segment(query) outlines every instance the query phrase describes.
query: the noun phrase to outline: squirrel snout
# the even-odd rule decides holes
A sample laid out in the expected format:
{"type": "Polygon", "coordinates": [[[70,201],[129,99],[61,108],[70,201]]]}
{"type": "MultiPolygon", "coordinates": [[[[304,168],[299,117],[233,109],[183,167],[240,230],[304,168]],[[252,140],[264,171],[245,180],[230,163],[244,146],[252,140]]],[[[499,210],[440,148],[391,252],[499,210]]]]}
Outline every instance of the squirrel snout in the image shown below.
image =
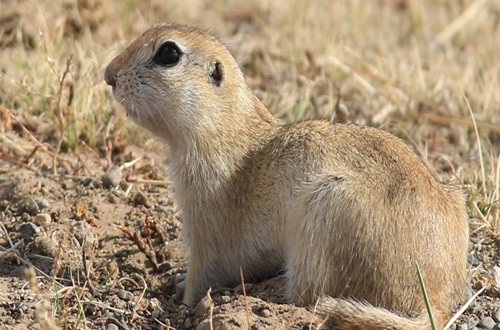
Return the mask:
{"type": "Polygon", "coordinates": [[[115,68],[115,60],[113,60],[107,67],[105,71],[104,79],[107,84],[113,87],[115,87],[115,79],[116,75],[115,68]]]}

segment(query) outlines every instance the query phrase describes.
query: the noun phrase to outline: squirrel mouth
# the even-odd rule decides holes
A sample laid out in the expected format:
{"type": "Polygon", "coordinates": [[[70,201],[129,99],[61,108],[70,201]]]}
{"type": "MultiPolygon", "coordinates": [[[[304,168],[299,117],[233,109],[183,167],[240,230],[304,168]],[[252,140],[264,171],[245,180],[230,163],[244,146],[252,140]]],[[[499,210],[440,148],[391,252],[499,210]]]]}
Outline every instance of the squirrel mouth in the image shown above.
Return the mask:
{"type": "Polygon", "coordinates": [[[126,96],[121,96],[114,84],[112,89],[113,95],[116,101],[122,105],[126,113],[127,117],[133,118],[137,117],[137,111],[130,103],[126,96]]]}
{"type": "Polygon", "coordinates": [[[113,89],[113,97],[114,97],[116,101],[122,105],[125,110],[126,114],[127,112],[127,117],[134,117],[134,114],[138,111],[134,111],[133,107],[131,105],[129,101],[128,103],[127,97],[122,95],[116,87],[116,83],[112,85],[113,89]]]}

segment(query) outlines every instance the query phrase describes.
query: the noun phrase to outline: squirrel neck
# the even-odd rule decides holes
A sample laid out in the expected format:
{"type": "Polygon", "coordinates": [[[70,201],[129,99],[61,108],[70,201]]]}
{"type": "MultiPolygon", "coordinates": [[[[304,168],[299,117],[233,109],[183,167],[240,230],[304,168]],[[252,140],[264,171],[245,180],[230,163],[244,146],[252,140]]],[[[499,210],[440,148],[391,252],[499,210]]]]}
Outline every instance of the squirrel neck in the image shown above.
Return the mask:
{"type": "Polygon", "coordinates": [[[250,154],[260,149],[270,141],[280,126],[276,120],[256,96],[245,85],[246,93],[241,94],[247,97],[229,98],[232,102],[225,100],[224,105],[213,103],[204,106],[203,113],[218,114],[207,120],[201,120],[190,130],[183,133],[181,142],[171,144],[170,155],[170,167],[177,190],[183,190],[193,192],[201,192],[205,195],[224,189],[226,183],[239,171],[250,154]]]}

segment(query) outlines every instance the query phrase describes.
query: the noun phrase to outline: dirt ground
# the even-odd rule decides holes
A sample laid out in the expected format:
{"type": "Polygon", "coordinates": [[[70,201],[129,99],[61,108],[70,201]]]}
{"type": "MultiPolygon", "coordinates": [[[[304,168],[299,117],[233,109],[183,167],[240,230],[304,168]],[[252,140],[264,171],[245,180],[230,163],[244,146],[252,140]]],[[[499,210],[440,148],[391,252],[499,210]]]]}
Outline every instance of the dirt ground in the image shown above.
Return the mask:
{"type": "MultiPolygon", "coordinates": [[[[0,243],[2,250],[0,265],[0,322],[2,329],[51,329],[51,321],[66,328],[93,329],[116,329],[108,324],[115,324],[120,329],[162,329],[170,327],[178,329],[209,329],[212,321],[215,329],[245,329],[251,324],[252,329],[315,329],[313,312],[283,303],[279,277],[257,284],[245,284],[245,297],[241,288],[220,288],[212,292],[213,305],[206,299],[194,310],[182,305],[175,297],[175,277],[185,271],[185,263],[180,232],[182,227],[165,170],[162,144],[146,139],[145,145],[123,145],[114,155],[113,162],[131,165],[116,171],[121,179],[117,187],[105,187],[108,179],[97,155],[91,152],[60,154],[62,165],[54,175],[49,169],[52,158],[41,151],[36,152],[25,164],[15,164],[14,160],[0,162],[0,209],[2,220],[0,243]],[[36,269],[34,274],[26,274],[28,266],[36,269]],[[133,240],[136,231],[141,240],[133,240]]],[[[498,233],[481,230],[478,219],[471,219],[470,272],[471,294],[482,288],[487,287],[456,323],[455,329],[473,329],[478,322],[492,316],[498,317],[500,302],[498,297],[499,279],[498,233]]]]}
{"type": "Polygon", "coordinates": [[[184,271],[185,267],[180,231],[182,227],[165,173],[160,147],[125,147],[121,155],[123,161],[139,159],[131,168],[120,171],[123,178],[118,188],[103,187],[103,171],[93,154],[61,155],[81,168],[75,172],[73,167],[60,167],[56,175],[46,170],[51,159],[40,153],[34,155],[30,164],[25,166],[2,163],[0,181],[2,228],[0,242],[3,251],[0,266],[0,328],[17,329],[40,328],[43,323],[51,319],[69,328],[103,329],[110,322],[124,329],[175,328],[192,328],[209,329],[207,321],[212,319],[215,328],[246,328],[248,315],[253,328],[307,328],[312,319],[312,315],[303,309],[279,303],[282,299],[279,291],[280,283],[279,278],[256,284],[245,284],[249,311],[247,315],[242,288],[219,288],[211,293],[214,304],[213,318],[209,318],[207,308],[202,305],[193,311],[175,299],[175,275],[184,271]],[[126,183],[135,180],[158,180],[159,185],[126,183]],[[145,254],[132,237],[137,230],[145,247],[145,254]],[[34,267],[36,276],[31,279],[26,273],[27,266],[34,267]],[[153,250],[158,268],[147,256],[153,250]],[[21,229],[28,223],[31,230],[21,229]],[[79,291],[77,296],[70,292],[79,291]],[[46,311],[44,302],[49,304],[46,311]]]}

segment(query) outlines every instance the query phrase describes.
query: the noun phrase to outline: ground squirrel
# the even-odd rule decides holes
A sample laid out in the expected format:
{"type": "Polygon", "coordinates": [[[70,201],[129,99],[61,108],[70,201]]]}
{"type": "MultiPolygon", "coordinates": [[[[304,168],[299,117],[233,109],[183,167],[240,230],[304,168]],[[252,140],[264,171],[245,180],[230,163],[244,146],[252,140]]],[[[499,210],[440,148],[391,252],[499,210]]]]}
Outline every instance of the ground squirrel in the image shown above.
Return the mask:
{"type": "Polygon", "coordinates": [[[284,271],[286,297],[292,302],[301,305],[311,305],[320,298],[320,311],[329,315],[330,325],[340,329],[430,329],[415,263],[420,265],[438,326],[442,326],[453,309],[465,297],[468,232],[468,219],[463,194],[454,187],[438,183],[426,164],[403,141],[380,129],[346,124],[334,124],[324,121],[308,121],[281,126],[250,90],[238,65],[228,50],[211,34],[196,28],[183,25],[160,23],[154,25],[111,62],[105,71],[105,81],[112,86],[114,95],[134,121],[165,139],[169,146],[170,160],[169,166],[183,222],[183,235],[189,254],[184,302],[193,305],[215,285],[234,286],[240,282],[240,265],[247,281],[258,281],[284,271]]]}

